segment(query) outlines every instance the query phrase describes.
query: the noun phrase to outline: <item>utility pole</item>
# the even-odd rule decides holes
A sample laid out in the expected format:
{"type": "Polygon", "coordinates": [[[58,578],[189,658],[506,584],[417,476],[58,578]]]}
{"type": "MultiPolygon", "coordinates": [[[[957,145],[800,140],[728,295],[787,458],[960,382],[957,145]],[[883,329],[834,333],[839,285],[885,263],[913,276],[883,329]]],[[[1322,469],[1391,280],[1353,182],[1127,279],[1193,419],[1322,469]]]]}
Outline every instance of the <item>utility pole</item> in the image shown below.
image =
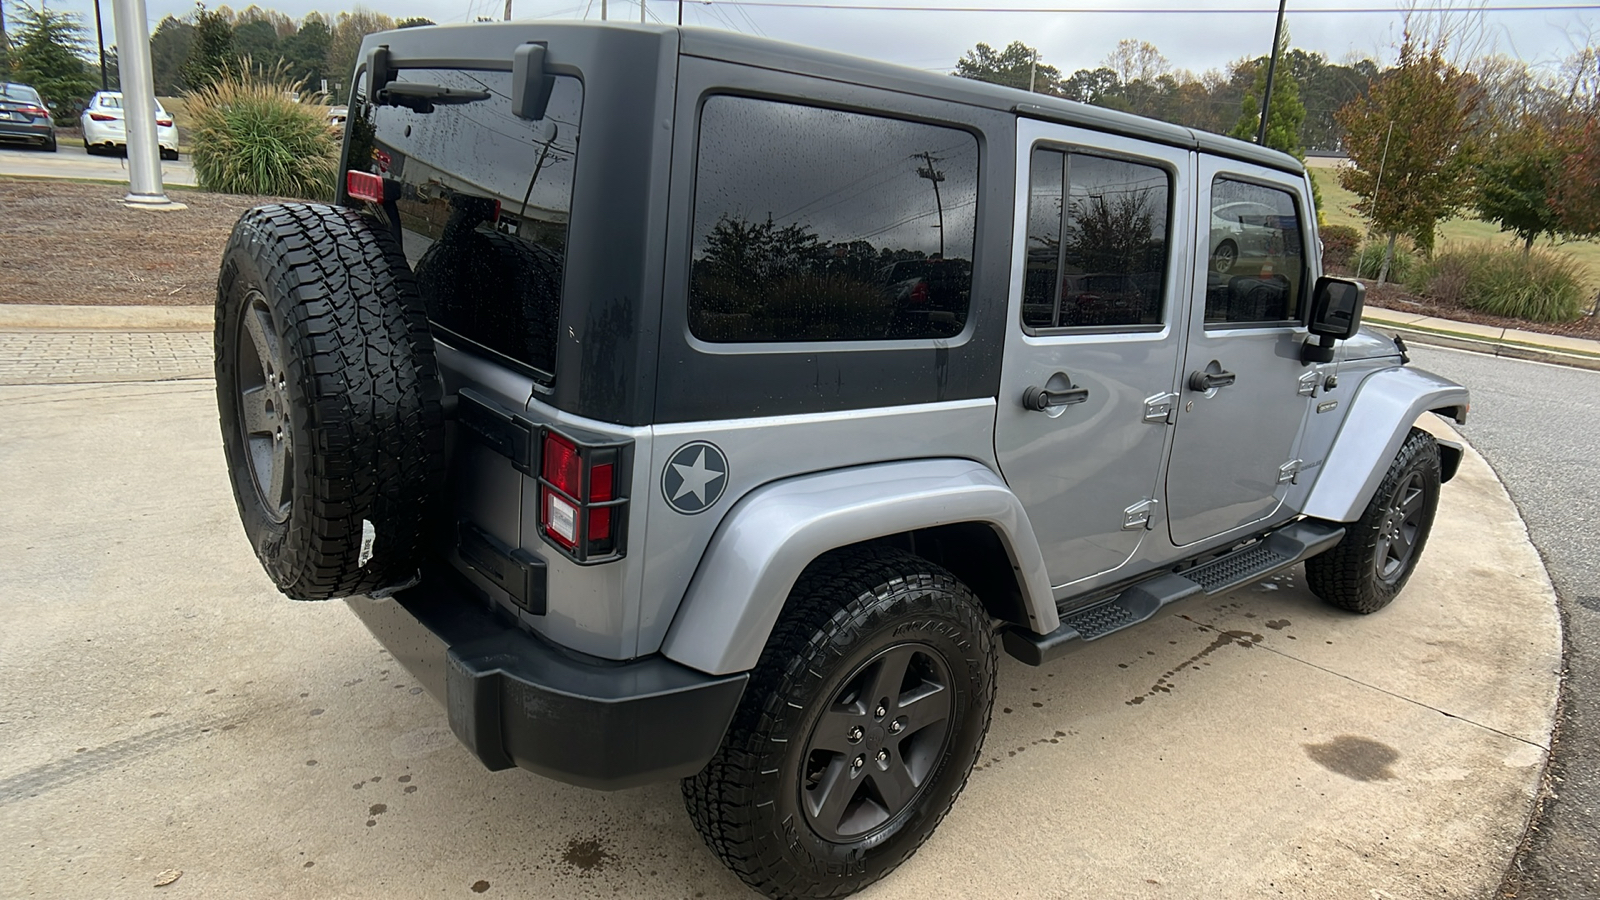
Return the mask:
{"type": "Polygon", "coordinates": [[[505,0],[504,19],[506,21],[510,21],[512,16],[512,0],[505,0]]]}
{"type": "Polygon", "coordinates": [[[939,184],[945,180],[945,174],[935,168],[935,163],[943,161],[943,158],[933,157],[930,152],[925,151],[919,154],[913,154],[912,159],[922,159],[927,165],[917,168],[918,177],[929,180],[932,184],[935,196],[938,213],[939,249],[939,259],[945,259],[945,235],[942,211],[942,200],[940,195],[939,184]]]}
{"type": "Polygon", "coordinates": [[[1287,0],[1280,0],[1274,33],[1272,48],[1268,66],[1256,141],[1258,145],[1263,145],[1267,127],[1269,108],[1284,19],[1287,0]]]}
{"type": "Polygon", "coordinates": [[[1030,65],[1030,71],[1029,92],[1035,92],[1035,84],[1038,56],[1038,49],[1034,48],[1030,65]]]}
{"type": "Polygon", "coordinates": [[[102,83],[102,91],[109,91],[103,29],[101,4],[100,0],[95,0],[95,11],[97,38],[101,79],[102,83]]]}
{"type": "Polygon", "coordinates": [[[640,0],[640,24],[646,24],[646,5],[645,0],[640,0]]]}
{"type": "Polygon", "coordinates": [[[607,20],[607,0],[601,0],[601,17],[602,21],[607,20]]]}
{"type": "Polygon", "coordinates": [[[683,24],[683,0],[677,0],[677,25],[681,27],[683,24]]]}

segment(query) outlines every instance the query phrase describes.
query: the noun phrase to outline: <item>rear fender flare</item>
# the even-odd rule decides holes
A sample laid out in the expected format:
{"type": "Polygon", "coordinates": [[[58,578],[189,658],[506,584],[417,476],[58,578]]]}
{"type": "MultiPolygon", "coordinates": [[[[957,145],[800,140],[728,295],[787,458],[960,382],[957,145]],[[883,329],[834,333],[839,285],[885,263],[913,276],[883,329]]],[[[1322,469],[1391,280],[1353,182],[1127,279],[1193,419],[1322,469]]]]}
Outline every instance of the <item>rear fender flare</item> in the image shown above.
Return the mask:
{"type": "Polygon", "coordinates": [[[855,467],[784,479],[749,492],[730,510],[713,535],[661,647],[666,658],[710,674],[728,674],[753,669],[796,579],[815,558],[836,548],[917,529],[963,522],[983,522],[995,530],[1011,559],[1031,629],[1045,634],[1059,624],[1042,554],[1022,504],[998,475],[980,463],[962,459],[931,459],[855,467]]]}
{"type": "MultiPolygon", "coordinates": [[[[1426,371],[1407,367],[1396,367],[1375,372],[1361,383],[1302,511],[1309,516],[1335,522],[1353,522],[1361,516],[1414,423],[1423,413],[1433,411],[1464,424],[1470,400],[1467,388],[1426,371]]],[[[1459,463],[1459,451],[1453,461],[1459,463]]]]}

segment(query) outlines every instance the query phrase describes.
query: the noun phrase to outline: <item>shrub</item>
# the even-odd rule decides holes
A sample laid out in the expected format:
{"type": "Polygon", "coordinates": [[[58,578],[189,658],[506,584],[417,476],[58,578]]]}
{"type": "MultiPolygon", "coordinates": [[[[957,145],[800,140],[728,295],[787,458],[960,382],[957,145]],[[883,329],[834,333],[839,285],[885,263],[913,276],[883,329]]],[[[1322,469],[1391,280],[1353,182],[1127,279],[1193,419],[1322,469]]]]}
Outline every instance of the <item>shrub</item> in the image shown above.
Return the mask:
{"type": "Polygon", "coordinates": [[[226,193],[331,199],[337,167],[338,138],[313,108],[287,99],[300,91],[304,85],[288,76],[286,64],[258,69],[245,57],[236,68],[224,69],[210,86],[188,94],[188,110],[192,126],[193,162],[200,188],[226,193]]]}
{"type": "Polygon", "coordinates": [[[1361,234],[1355,227],[1341,225],[1328,225],[1321,228],[1319,232],[1323,243],[1323,268],[1330,270],[1349,271],[1361,242],[1361,234]]]}
{"type": "MultiPolygon", "coordinates": [[[[1363,245],[1355,261],[1356,276],[1365,278],[1376,279],[1381,269],[1386,247],[1386,240],[1380,240],[1363,245]]],[[[1403,245],[1397,243],[1386,281],[1394,283],[1407,283],[1418,262],[1417,257],[1403,245]]]]}
{"type": "Polygon", "coordinates": [[[1484,244],[1451,249],[1438,255],[1425,269],[1424,292],[1443,300],[1457,302],[1486,313],[1538,322],[1555,323],[1571,321],[1580,315],[1587,297],[1579,265],[1569,255],[1539,250],[1524,255],[1521,249],[1484,244]]]}

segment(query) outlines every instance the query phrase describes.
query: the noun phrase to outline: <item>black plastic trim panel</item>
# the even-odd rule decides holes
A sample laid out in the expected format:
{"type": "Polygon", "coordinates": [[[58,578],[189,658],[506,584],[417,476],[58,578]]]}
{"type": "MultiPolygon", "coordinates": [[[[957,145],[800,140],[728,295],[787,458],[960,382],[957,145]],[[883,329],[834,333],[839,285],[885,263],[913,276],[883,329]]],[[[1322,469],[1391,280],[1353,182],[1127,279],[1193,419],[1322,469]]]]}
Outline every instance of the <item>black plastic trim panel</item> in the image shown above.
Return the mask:
{"type": "Polygon", "coordinates": [[[488,769],[524,768],[555,779],[590,788],[612,790],[677,779],[700,771],[718,747],[744,690],[749,675],[709,676],[656,655],[618,664],[562,650],[498,618],[449,574],[430,569],[418,585],[381,600],[362,595],[348,598],[348,605],[385,647],[446,708],[452,732],[488,769]]]}
{"type": "Polygon", "coordinates": [[[509,547],[488,533],[464,520],[458,526],[457,550],[461,560],[509,594],[514,603],[531,614],[544,615],[547,611],[547,591],[548,575],[546,562],[528,551],[509,547]]]}

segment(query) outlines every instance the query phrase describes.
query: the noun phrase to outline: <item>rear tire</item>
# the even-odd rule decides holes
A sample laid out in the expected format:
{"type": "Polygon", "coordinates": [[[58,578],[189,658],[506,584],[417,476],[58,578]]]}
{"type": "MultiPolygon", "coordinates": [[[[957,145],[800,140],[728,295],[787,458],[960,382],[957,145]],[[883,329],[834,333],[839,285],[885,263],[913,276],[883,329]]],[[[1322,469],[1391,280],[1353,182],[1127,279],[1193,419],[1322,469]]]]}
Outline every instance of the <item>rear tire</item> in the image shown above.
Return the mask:
{"type": "Polygon", "coordinates": [[[714,853],[748,885],[772,898],[821,898],[847,895],[886,876],[915,852],[943,818],[966,783],[987,731],[994,696],[996,661],[990,621],[977,597],[949,573],[919,557],[888,547],[866,547],[829,555],[812,564],[797,582],[755,670],[721,748],[702,772],[682,782],[690,819],[714,853]]]}
{"type": "Polygon", "coordinates": [[[252,208],[239,219],[225,249],[218,284],[215,337],[217,394],[224,448],[243,525],[261,563],[280,590],[294,599],[317,600],[398,587],[414,579],[426,524],[441,478],[444,457],[440,383],[426,314],[402,251],[387,230],[351,210],[318,204],[290,203],[252,208]]]}
{"type": "Polygon", "coordinates": [[[42,148],[45,152],[56,153],[58,150],[58,146],[56,137],[52,135],[43,143],[42,148]]]}
{"type": "Polygon", "coordinates": [[[1398,595],[1413,572],[1428,539],[1437,508],[1441,478],[1439,450],[1436,440],[1426,432],[1413,427],[1359,521],[1347,526],[1346,535],[1333,548],[1306,561],[1307,583],[1315,594],[1332,605],[1355,613],[1369,614],[1384,608],[1398,595]]]}

